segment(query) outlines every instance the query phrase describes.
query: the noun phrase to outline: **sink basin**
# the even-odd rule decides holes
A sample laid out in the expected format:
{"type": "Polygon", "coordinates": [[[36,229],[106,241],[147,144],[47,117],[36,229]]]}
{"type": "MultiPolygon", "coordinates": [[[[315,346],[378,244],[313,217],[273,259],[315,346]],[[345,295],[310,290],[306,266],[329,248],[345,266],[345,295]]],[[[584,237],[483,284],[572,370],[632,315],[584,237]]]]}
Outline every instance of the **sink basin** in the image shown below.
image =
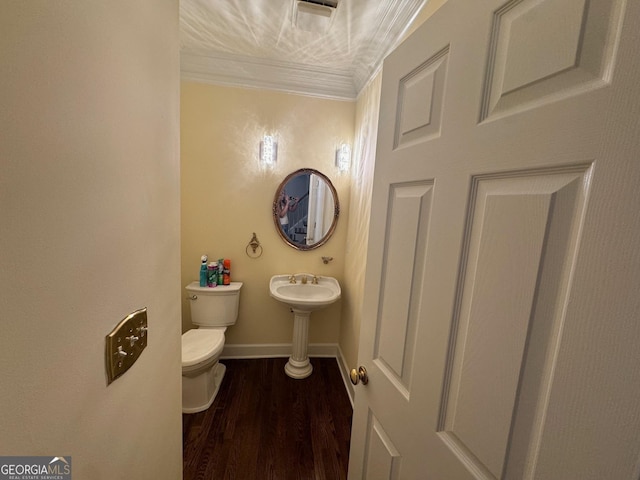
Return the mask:
{"type": "Polygon", "coordinates": [[[314,276],[311,274],[295,274],[296,283],[291,283],[291,275],[277,275],[272,277],[270,283],[270,293],[272,297],[279,301],[287,304],[295,309],[309,312],[323,308],[333,303],[339,299],[341,295],[341,289],[339,283],[335,278],[323,276],[317,277],[317,284],[312,283],[314,276]],[[305,277],[308,283],[303,283],[305,277]]]}

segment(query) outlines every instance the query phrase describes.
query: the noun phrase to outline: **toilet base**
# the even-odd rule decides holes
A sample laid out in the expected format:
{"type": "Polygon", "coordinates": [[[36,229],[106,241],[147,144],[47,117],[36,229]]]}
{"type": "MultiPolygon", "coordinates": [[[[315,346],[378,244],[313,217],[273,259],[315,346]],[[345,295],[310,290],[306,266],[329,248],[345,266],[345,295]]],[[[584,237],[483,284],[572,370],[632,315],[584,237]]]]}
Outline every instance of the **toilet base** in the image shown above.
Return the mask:
{"type": "Polygon", "coordinates": [[[215,399],[218,392],[226,371],[226,366],[218,362],[215,366],[195,377],[182,376],[182,412],[188,414],[200,412],[209,408],[215,399]]]}

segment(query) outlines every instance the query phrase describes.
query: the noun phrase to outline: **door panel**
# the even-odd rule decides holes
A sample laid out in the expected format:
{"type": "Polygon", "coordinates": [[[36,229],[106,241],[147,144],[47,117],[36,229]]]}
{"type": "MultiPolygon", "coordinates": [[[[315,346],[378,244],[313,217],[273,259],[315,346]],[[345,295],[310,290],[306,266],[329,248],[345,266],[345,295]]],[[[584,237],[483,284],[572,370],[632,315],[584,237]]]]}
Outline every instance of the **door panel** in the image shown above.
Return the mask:
{"type": "Polygon", "coordinates": [[[385,252],[383,271],[383,277],[380,282],[381,290],[378,322],[376,327],[374,360],[384,375],[408,398],[410,391],[410,381],[413,368],[413,353],[415,346],[415,334],[417,322],[416,306],[412,304],[419,296],[426,252],[432,185],[431,181],[417,183],[393,185],[390,191],[385,252]]]}
{"type": "Polygon", "coordinates": [[[502,115],[581,93],[587,90],[604,86],[610,81],[620,31],[623,2],[619,0],[590,2],[586,0],[512,0],[494,12],[486,82],[487,90],[481,120],[502,115]]]}
{"type": "Polygon", "coordinates": [[[490,479],[637,480],[639,476],[640,426],[640,341],[640,214],[640,164],[640,32],[633,21],[640,17],[640,3],[620,0],[450,0],[384,61],[359,359],[369,372],[369,384],[356,386],[349,476],[351,480],[375,478],[372,469],[380,468],[380,478],[451,480],[490,479]]]}
{"type": "Polygon", "coordinates": [[[533,435],[531,420],[544,409],[544,405],[518,403],[518,392],[525,390],[526,398],[540,398],[544,385],[541,380],[548,377],[554,362],[547,357],[553,353],[562,312],[557,307],[566,301],[568,275],[576,253],[577,237],[587,194],[589,167],[585,165],[548,172],[544,171],[482,176],[474,179],[459,291],[458,309],[454,319],[453,345],[447,357],[447,376],[439,431],[448,445],[456,444],[455,452],[491,477],[500,478],[506,465],[509,440],[522,442],[521,448],[511,451],[515,454],[533,446],[525,443],[533,435]]]}
{"type": "Polygon", "coordinates": [[[401,463],[401,458],[398,451],[380,423],[370,411],[367,428],[366,467],[364,474],[364,478],[375,480],[398,480],[399,474],[401,463]]]}
{"type": "Polygon", "coordinates": [[[411,71],[399,81],[398,104],[395,141],[395,147],[406,145],[417,141],[427,140],[438,137],[440,133],[443,105],[444,87],[446,81],[448,46],[411,71]]]}

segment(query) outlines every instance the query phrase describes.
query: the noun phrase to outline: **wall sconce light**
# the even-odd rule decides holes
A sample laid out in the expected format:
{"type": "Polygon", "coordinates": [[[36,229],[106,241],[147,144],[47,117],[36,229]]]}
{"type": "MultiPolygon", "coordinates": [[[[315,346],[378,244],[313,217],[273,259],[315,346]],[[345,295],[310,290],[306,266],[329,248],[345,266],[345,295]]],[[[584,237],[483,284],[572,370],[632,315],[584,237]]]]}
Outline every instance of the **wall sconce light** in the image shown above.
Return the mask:
{"type": "Polygon", "coordinates": [[[350,145],[346,144],[342,144],[336,151],[336,165],[340,172],[344,172],[349,171],[350,167],[351,157],[351,149],[350,145]]]}
{"type": "Polygon", "coordinates": [[[263,165],[268,166],[274,166],[277,160],[277,143],[274,136],[269,135],[265,135],[260,143],[260,160],[263,165]]]}

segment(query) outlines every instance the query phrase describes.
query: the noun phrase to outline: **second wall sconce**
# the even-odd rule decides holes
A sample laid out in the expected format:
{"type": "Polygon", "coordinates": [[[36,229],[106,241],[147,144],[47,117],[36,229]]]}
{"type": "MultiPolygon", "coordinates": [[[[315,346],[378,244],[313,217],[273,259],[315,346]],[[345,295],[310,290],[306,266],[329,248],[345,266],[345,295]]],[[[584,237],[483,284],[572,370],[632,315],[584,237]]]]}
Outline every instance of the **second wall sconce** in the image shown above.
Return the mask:
{"type": "Polygon", "coordinates": [[[336,150],[336,165],[340,172],[345,172],[349,171],[350,167],[351,159],[351,148],[349,144],[343,144],[336,150]]]}
{"type": "Polygon", "coordinates": [[[267,166],[275,166],[277,159],[277,143],[275,137],[271,135],[265,135],[260,143],[260,161],[262,165],[267,166]]]}

